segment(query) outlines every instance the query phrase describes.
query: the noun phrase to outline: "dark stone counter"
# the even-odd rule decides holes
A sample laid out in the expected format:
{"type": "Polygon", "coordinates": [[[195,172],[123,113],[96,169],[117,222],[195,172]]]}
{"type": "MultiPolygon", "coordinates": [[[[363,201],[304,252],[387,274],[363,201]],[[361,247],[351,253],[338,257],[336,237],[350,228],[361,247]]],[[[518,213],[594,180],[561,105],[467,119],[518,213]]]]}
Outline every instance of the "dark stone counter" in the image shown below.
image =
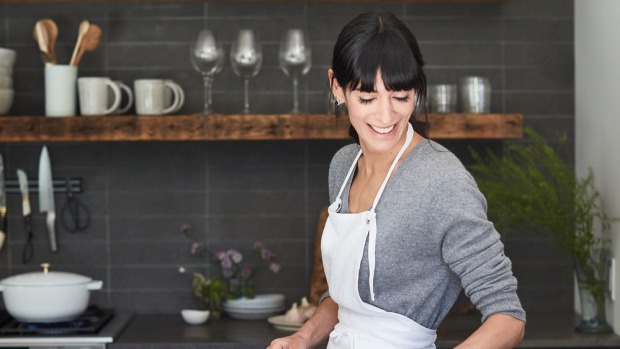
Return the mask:
{"type": "MultiPolygon", "coordinates": [[[[204,325],[192,326],[185,324],[180,315],[136,315],[128,327],[116,342],[110,345],[109,349],[163,349],[167,348],[184,349],[264,349],[273,338],[284,336],[290,333],[275,329],[267,321],[240,321],[224,317],[219,320],[210,320],[204,325]]],[[[620,337],[612,334],[600,335],[587,335],[576,333],[573,329],[574,319],[566,316],[544,314],[540,316],[529,315],[525,340],[521,343],[520,348],[620,348],[620,337]]],[[[471,333],[479,325],[480,319],[479,314],[451,316],[446,319],[438,331],[437,349],[453,348],[471,333]]]]}

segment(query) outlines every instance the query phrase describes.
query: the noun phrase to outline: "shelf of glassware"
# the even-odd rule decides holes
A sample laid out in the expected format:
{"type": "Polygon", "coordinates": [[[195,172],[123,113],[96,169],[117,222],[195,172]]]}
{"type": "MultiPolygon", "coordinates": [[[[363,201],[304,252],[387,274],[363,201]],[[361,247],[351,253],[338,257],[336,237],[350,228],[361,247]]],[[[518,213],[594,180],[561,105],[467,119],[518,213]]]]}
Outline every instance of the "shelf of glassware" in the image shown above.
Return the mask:
{"type": "MultiPolygon", "coordinates": [[[[38,116],[8,116],[0,117],[0,142],[129,141],[206,141],[229,140],[299,140],[322,139],[347,139],[349,124],[347,117],[336,120],[334,115],[320,114],[244,114],[238,115],[216,114],[212,115],[118,116],[81,116],[58,118],[38,116]]],[[[497,139],[520,138],[523,132],[523,114],[429,114],[430,137],[436,139],[497,139]]]]}

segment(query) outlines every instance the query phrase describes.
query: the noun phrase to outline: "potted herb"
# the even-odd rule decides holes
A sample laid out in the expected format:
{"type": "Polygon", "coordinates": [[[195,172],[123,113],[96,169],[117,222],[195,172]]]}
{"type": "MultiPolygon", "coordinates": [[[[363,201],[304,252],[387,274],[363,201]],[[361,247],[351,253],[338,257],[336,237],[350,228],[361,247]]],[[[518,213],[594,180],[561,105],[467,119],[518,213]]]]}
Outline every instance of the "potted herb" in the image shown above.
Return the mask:
{"type": "MultiPolygon", "coordinates": [[[[578,282],[582,307],[582,321],[576,330],[587,333],[602,333],[612,331],[606,321],[605,310],[605,292],[608,279],[608,262],[610,238],[610,224],[614,219],[606,216],[601,197],[594,184],[594,176],[591,169],[585,178],[578,178],[573,170],[541,136],[531,129],[524,131],[530,138],[529,142],[508,144],[501,157],[489,151],[484,158],[472,149],[471,151],[474,162],[469,168],[487,199],[489,211],[489,217],[501,231],[506,232],[521,229],[528,229],[549,235],[572,258],[578,282]]],[[[559,141],[561,148],[566,146],[566,136],[562,136],[559,141]]]]}
{"type": "Polygon", "coordinates": [[[253,244],[254,258],[245,258],[239,250],[232,248],[214,252],[208,251],[204,244],[198,241],[193,234],[192,227],[188,225],[183,225],[180,230],[184,235],[192,239],[191,255],[201,255],[207,253],[212,262],[218,267],[220,273],[216,277],[208,278],[200,273],[194,273],[192,286],[195,296],[203,302],[204,308],[210,310],[213,318],[219,318],[223,308],[223,303],[228,299],[246,298],[251,299],[256,296],[255,286],[253,280],[260,270],[265,268],[276,275],[280,270],[281,266],[273,252],[265,247],[263,243],[258,241],[253,244]]]}

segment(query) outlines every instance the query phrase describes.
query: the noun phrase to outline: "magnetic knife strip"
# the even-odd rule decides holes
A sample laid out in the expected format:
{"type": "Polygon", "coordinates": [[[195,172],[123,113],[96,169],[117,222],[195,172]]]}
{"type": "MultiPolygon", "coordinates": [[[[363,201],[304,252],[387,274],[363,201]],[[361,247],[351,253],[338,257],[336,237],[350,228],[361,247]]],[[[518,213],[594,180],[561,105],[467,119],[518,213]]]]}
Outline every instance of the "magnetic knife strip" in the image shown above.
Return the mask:
{"type": "MultiPolygon", "coordinates": [[[[20,194],[19,183],[17,179],[5,179],[5,189],[7,194],[20,194]]],[[[66,179],[53,179],[53,188],[55,193],[66,193],[68,189],[66,183],[66,179]]],[[[77,193],[82,193],[83,182],[82,178],[69,178],[72,188],[72,192],[77,193]]],[[[29,179],[28,184],[29,193],[38,193],[38,179],[34,180],[29,179]]]]}

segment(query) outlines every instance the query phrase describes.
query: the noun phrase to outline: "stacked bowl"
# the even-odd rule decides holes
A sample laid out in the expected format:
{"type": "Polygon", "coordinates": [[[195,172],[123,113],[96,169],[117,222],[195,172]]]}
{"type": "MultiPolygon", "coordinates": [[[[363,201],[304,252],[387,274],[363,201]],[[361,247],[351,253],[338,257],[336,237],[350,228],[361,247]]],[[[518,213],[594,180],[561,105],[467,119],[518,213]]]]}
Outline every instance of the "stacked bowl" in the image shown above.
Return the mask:
{"type": "Polygon", "coordinates": [[[285,308],[285,296],[282,294],[260,294],[252,298],[243,298],[228,300],[223,304],[223,310],[235,319],[246,320],[257,320],[266,319],[271,316],[282,312],[285,308]]]}
{"type": "Polygon", "coordinates": [[[0,47],[0,115],[4,115],[7,114],[11,107],[13,102],[14,93],[13,86],[13,68],[16,58],[16,53],[14,50],[0,47]]]}

